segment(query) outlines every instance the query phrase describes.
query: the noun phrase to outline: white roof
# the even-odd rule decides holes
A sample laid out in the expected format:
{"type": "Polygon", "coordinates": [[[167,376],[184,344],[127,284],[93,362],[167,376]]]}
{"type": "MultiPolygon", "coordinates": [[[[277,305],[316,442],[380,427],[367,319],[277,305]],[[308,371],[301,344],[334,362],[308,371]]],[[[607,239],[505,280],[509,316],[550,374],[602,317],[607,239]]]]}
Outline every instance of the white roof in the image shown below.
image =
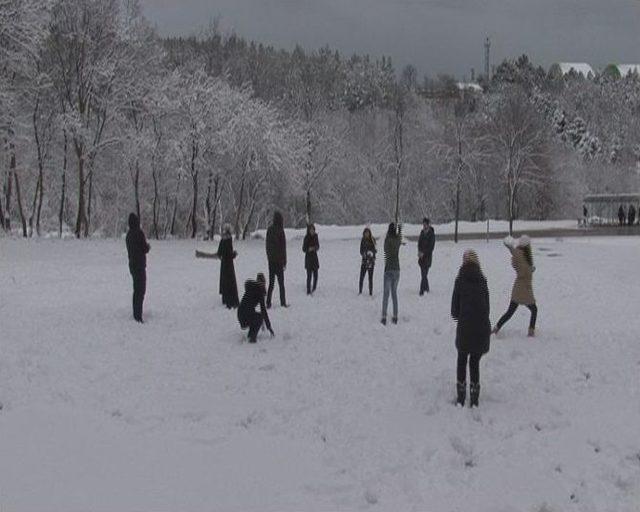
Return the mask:
{"type": "Polygon", "coordinates": [[[640,64],[617,64],[616,66],[621,76],[624,77],[626,76],[630,73],[636,73],[640,74],[640,64]]]}
{"type": "Polygon", "coordinates": [[[458,82],[456,85],[459,90],[471,90],[479,92],[482,92],[483,90],[481,86],[479,84],[471,82],[458,82]]]}
{"type": "Polygon", "coordinates": [[[585,63],[572,63],[560,62],[556,63],[559,67],[564,76],[572,70],[577,73],[587,77],[590,73],[595,76],[593,69],[589,64],[585,63]]]}

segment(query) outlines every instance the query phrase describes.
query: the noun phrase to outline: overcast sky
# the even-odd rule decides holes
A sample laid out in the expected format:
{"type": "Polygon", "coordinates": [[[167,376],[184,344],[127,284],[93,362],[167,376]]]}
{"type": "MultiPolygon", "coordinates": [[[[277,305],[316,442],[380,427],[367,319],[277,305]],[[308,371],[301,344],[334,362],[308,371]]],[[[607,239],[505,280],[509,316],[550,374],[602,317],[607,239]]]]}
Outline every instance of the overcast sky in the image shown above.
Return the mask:
{"type": "Polygon", "coordinates": [[[190,34],[220,15],[224,31],[233,30],[240,35],[279,47],[290,48],[297,43],[308,49],[329,45],[345,54],[368,53],[373,56],[390,55],[398,69],[407,62],[417,65],[420,75],[446,72],[458,75],[469,74],[473,66],[478,73],[483,68],[483,41],[487,35],[492,39],[492,64],[525,53],[545,66],[557,61],[585,61],[598,68],[610,62],[640,63],[640,0],[142,0],[146,16],[165,34],[190,34]]]}

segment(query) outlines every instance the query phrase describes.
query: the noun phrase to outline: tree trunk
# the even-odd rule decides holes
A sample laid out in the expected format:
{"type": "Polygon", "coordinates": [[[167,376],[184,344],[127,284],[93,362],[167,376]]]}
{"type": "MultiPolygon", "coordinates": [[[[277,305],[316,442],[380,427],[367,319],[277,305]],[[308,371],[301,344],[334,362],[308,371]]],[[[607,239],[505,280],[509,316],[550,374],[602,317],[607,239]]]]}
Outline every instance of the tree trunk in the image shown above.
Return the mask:
{"type": "Polygon", "coordinates": [[[178,201],[178,197],[180,181],[177,182],[175,197],[174,198],[174,204],[171,222],[170,233],[171,237],[175,235],[175,226],[177,214],[178,201]]]}
{"type": "Polygon", "coordinates": [[[6,197],[5,201],[6,211],[5,227],[6,231],[11,232],[11,204],[13,185],[12,174],[10,170],[8,171],[7,178],[6,193],[5,197],[6,197]]]}
{"type": "Polygon", "coordinates": [[[76,238],[81,238],[86,221],[85,191],[84,159],[83,151],[79,147],[76,151],[78,162],[78,207],[75,231],[76,238]]]}
{"type": "Polygon", "coordinates": [[[193,188],[193,200],[191,214],[191,223],[192,229],[191,234],[191,238],[195,239],[197,235],[197,214],[198,192],[198,172],[196,169],[196,160],[198,152],[197,147],[194,142],[192,146],[191,171],[192,180],[193,188]]]}
{"type": "Polygon", "coordinates": [[[0,196],[0,223],[2,226],[3,230],[6,230],[5,217],[4,211],[2,205],[2,200],[0,196]]]}
{"type": "Polygon", "coordinates": [[[139,162],[136,158],[135,166],[134,187],[134,196],[136,207],[136,213],[141,222],[142,221],[141,216],[140,206],[139,183],[140,168],[139,167],[139,162]]]}
{"type": "Polygon", "coordinates": [[[306,223],[307,225],[311,224],[311,188],[307,188],[306,194],[305,207],[305,212],[306,223]]]}
{"type": "Polygon", "coordinates": [[[27,221],[24,212],[22,201],[20,185],[18,175],[16,171],[16,162],[15,153],[12,152],[10,159],[10,168],[12,172],[15,182],[16,188],[16,197],[20,218],[22,225],[23,233],[23,237],[26,238],[28,237],[27,221]]]}
{"type": "Polygon", "coordinates": [[[154,188],[153,207],[152,215],[153,219],[153,228],[154,235],[156,240],[159,240],[158,221],[158,187],[156,171],[154,169],[152,172],[152,176],[154,188]]]}
{"type": "Polygon", "coordinates": [[[89,232],[91,221],[91,216],[93,196],[93,165],[91,165],[91,169],[88,174],[89,174],[88,179],[89,179],[88,192],[87,214],[85,223],[84,234],[85,239],[89,236],[89,232]]]}
{"type": "Polygon", "coordinates": [[[210,233],[210,239],[212,240],[214,239],[217,216],[220,199],[219,186],[220,178],[218,174],[214,179],[214,202],[211,216],[209,229],[210,233]]]}
{"type": "Polygon", "coordinates": [[[240,221],[243,209],[244,198],[244,194],[246,171],[246,166],[241,179],[240,195],[237,209],[234,229],[237,240],[241,238],[240,227],[241,222],[240,221]]]}
{"type": "Polygon", "coordinates": [[[458,243],[458,229],[459,225],[460,203],[460,171],[459,171],[456,182],[456,194],[455,217],[454,243],[458,243]]]}
{"type": "Polygon", "coordinates": [[[68,161],[67,159],[68,141],[67,137],[66,130],[63,130],[64,138],[64,152],[63,161],[62,178],[61,195],[59,213],[58,217],[59,225],[59,237],[62,238],[62,231],[64,210],[64,206],[66,198],[66,177],[67,165],[68,161]]]}
{"type": "Polygon", "coordinates": [[[210,169],[208,177],[206,198],[205,203],[206,214],[207,226],[205,236],[205,240],[212,240],[213,238],[210,230],[211,222],[211,193],[212,177],[212,173],[210,169]]]}

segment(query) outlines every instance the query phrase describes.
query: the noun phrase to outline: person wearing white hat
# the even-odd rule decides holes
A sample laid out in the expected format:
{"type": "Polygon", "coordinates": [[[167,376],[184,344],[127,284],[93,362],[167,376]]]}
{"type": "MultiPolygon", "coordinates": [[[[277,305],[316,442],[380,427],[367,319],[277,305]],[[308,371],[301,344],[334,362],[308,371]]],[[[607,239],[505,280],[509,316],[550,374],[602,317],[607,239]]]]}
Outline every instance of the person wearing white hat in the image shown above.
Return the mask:
{"type": "Polygon", "coordinates": [[[516,278],[512,290],[510,303],[506,312],[499,320],[492,332],[493,334],[497,334],[506,322],[513,316],[519,305],[525,305],[531,312],[528,334],[529,338],[535,336],[535,330],[538,310],[533,291],[532,282],[533,273],[535,269],[533,262],[530,238],[526,235],[522,235],[516,242],[510,237],[505,238],[504,245],[510,250],[512,257],[511,263],[516,273],[516,278]]]}

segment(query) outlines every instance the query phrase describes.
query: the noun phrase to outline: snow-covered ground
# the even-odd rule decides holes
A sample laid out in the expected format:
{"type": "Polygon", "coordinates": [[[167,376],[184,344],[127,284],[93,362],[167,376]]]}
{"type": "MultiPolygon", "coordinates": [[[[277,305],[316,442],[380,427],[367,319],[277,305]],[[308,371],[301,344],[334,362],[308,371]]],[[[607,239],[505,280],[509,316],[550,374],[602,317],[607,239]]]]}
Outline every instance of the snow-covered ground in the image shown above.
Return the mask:
{"type": "MultiPolygon", "coordinates": [[[[508,253],[499,242],[437,243],[431,275],[432,294],[419,299],[415,243],[403,247],[401,257],[400,324],[383,327],[380,322],[382,268],[376,268],[374,299],[357,295],[358,241],[329,240],[320,229],[320,288],[313,298],[305,296],[303,260],[299,239],[291,241],[286,278],[291,309],[274,308],[271,313],[276,336],[273,340],[262,334],[257,345],[247,345],[233,313],[222,308],[217,292],[219,263],[194,259],[194,248],[207,248],[206,242],[153,242],[149,260],[145,326],[130,320],[130,284],[123,241],[0,240],[0,495],[0,511],[327,511],[331,510],[536,512],[595,511],[636,512],[640,509],[640,314],[640,241],[634,238],[535,240],[535,287],[540,310],[538,337],[526,339],[527,311],[518,311],[481,363],[482,390],[479,410],[453,407],[455,372],[454,325],[449,316],[451,287],[463,250],[472,246],[478,251],[489,282],[494,323],[507,306],[513,276],[508,253]]],[[[238,244],[238,282],[266,269],[262,240],[238,244]]]]}

